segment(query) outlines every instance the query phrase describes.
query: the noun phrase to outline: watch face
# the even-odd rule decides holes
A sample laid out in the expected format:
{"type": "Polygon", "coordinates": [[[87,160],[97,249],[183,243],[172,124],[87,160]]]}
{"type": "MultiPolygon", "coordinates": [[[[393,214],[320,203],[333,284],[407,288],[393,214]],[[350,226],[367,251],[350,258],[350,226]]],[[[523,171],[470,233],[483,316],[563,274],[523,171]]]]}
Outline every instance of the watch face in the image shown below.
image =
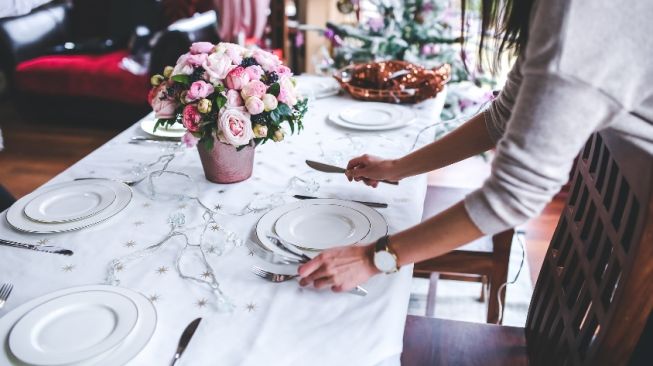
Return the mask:
{"type": "Polygon", "coordinates": [[[390,253],[386,251],[380,251],[375,253],[374,258],[374,263],[377,268],[378,269],[383,272],[391,272],[396,270],[397,265],[395,257],[390,253]]]}

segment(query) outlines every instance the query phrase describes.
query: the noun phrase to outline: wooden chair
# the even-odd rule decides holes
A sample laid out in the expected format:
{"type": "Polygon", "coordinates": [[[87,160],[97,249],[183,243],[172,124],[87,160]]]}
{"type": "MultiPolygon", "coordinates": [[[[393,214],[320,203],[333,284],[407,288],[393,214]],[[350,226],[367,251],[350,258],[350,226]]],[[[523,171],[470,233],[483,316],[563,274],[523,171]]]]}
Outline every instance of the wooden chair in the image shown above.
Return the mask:
{"type": "MultiPolygon", "coordinates": [[[[627,364],[653,311],[653,156],[618,136],[608,132],[593,135],[577,159],[570,193],[541,269],[531,302],[525,329],[409,316],[406,323],[402,365],[524,365],[620,365],[627,364]]],[[[648,346],[640,344],[639,349],[651,349],[650,338],[648,346]]],[[[649,321],[646,331],[650,333],[653,322],[649,321]]]]}
{"type": "MultiPolygon", "coordinates": [[[[426,278],[430,280],[429,290],[426,307],[426,316],[433,316],[435,309],[435,296],[438,279],[447,279],[482,282],[481,301],[485,301],[485,291],[487,286],[488,308],[486,322],[491,323],[496,323],[502,318],[498,304],[499,296],[505,305],[505,291],[498,293],[500,286],[507,281],[509,258],[514,231],[509,230],[490,237],[484,237],[439,257],[415,264],[413,275],[417,277],[426,278]]],[[[424,211],[424,218],[431,217],[456,203],[465,197],[469,190],[457,188],[430,186],[428,190],[424,211]]]]}

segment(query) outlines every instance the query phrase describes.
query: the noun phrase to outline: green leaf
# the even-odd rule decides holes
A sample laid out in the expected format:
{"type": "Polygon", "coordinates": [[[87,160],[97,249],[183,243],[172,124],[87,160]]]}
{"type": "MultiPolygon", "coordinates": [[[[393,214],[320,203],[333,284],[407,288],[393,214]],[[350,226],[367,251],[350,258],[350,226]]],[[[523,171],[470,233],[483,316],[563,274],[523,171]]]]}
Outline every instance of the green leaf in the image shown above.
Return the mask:
{"type": "Polygon", "coordinates": [[[172,75],[171,79],[176,82],[186,85],[189,85],[190,83],[190,76],[181,74],[178,74],[173,76],[172,75]]]}
{"type": "Polygon", "coordinates": [[[225,104],[226,106],[227,98],[223,95],[221,94],[217,96],[215,100],[215,104],[218,111],[223,108],[225,104]]]}
{"type": "Polygon", "coordinates": [[[293,122],[291,121],[289,121],[288,124],[290,128],[291,132],[291,134],[294,134],[294,131],[295,127],[293,122]]]}
{"type": "Polygon", "coordinates": [[[283,116],[290,116],[292,115],[292,111],[290,107],[287,105],[283,103],[280,103],[275,110],[278,111],[279,114],[283,116]]]}
{"type": "Polygon", "coordinates": [[[155,124],[153,130],[153,132],[157,132],[156,131],[160,125],[162,125],[164,120],[162,119],[158,119],[155,124]]]}
{"type": "Polygon", "coordinates": [[[279,95],[280,91],[280,84],[276,82],[269,87],[267,91],[268,93],[273,95],[276,97],[279,95]]]}
{"type": "Polygon", "coordinates": [[[204,146],[205,150],[210,151],[213,149],[214,145],[214,141],[213,137],[209,134],[208,137],[206,136],[200,140],[200,143],[204,146]]]}

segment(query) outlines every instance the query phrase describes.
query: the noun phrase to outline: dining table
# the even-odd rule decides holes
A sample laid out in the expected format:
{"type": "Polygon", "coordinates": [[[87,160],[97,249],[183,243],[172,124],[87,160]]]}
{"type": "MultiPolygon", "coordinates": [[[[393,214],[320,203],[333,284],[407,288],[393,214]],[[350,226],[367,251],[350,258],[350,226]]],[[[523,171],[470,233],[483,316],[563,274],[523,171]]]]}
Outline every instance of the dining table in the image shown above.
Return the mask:
{"type": "Polygon", "coordinates": [[[16,231],[5,219],[6,211],[0,215],[0,238],[38,245],[54,245],[74,251],[71,257],[0,245],[0,282],[10,282],[15,286],[12,295],[0,312],[1,317],[30,300],[51,292],[75,286],[106,284],[128,288],[146,296],[156,309],[156,327],[148,343],[127,365],[168,365],[174,355],[180,335],[188,323],[199,317],[203,319],[177,365],[398,365],[412,282],[412,265],[405,265],[396,273],[375,275],[362,285],[369,294],[365,296],[300,286],[296,280],[274,283],[253,275],[251,268],[256,266],[294,273],[296,266],[272,265],[259,255],[254,230],[260,217],[274,207],[296,201],[295,194],[319,197],[388,203],[388,208],[375,208],[386,219],[390,235],[421,222],[427,182],[424,174],[404,179],[398,185],[382,184],[375,188],[348,181],[344,174],[331,174],[315,171],[304,163],[307,158],[344,167],[350,158],[365,153],[396,158],[433,140],[434,132],[430,127],[437,123],[445,97],[443,92],[437,98],[407,107],[416,115],[415,121],[405,127],[383,131],[362,131],[344,128],[331,123],[326,116],[334,110],[365,103],[343,94],[310,100],[303,130],[287,136],[284,141],[259,145],[256,150],[252,177],[239,183],[227,184],[210,183],[205,177],[196,148],[173,142],[150,142],[137,122],[39,188],[83,178],[101,178],[127,180],[142,176],[147,178],[132,185],[133,196],[124,210],[102,222],[80,230],[60,233],[35,234],[16,231]],[[203,220],[208,209],[215,214],[207,232],[213,235],[199,240],[200,251],[188,246],[183,236],[172,236],[152,252],[145,249],[161,242],[173,229],[182,231],[203,220]],[[169,176],[150,176],[163,163],[167,170],[184,174],[169,176]],[[209,285],[208,278],[219,284],[219,293],[209,285]]]}

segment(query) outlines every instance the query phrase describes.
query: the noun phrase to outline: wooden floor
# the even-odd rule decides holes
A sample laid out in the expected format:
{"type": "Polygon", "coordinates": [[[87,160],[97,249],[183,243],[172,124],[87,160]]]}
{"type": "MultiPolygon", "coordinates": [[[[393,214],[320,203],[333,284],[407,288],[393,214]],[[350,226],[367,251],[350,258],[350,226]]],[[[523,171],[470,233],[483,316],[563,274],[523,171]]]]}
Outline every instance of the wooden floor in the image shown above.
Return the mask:
{"type": "MultiPolygon", "coordinates": [[[[100,146],[129,125],[129,121],[111,126],[93,125],[91,121],[86,125],[80,121],[74,121],[70,123],[63,123],[54,119],[28,117],[16,110],[11,102],[0,102],[0,127],[3,133],[5,149],[0,154],[0,184],[4,185],[14,196],[21,197],[29,193],[56,175],[100,146]]],[[[561,198],[556,198],[545,210],[542,215],[522,227],[526,232],[527,254],[532,280],[535,282],[555,226],[564,203],[561,198]]],[[[459,186],[472,188],[479,185],[489,173],[489,165],[480,158],[474,158],[429,175],[429,184],[459,186]]]]}

